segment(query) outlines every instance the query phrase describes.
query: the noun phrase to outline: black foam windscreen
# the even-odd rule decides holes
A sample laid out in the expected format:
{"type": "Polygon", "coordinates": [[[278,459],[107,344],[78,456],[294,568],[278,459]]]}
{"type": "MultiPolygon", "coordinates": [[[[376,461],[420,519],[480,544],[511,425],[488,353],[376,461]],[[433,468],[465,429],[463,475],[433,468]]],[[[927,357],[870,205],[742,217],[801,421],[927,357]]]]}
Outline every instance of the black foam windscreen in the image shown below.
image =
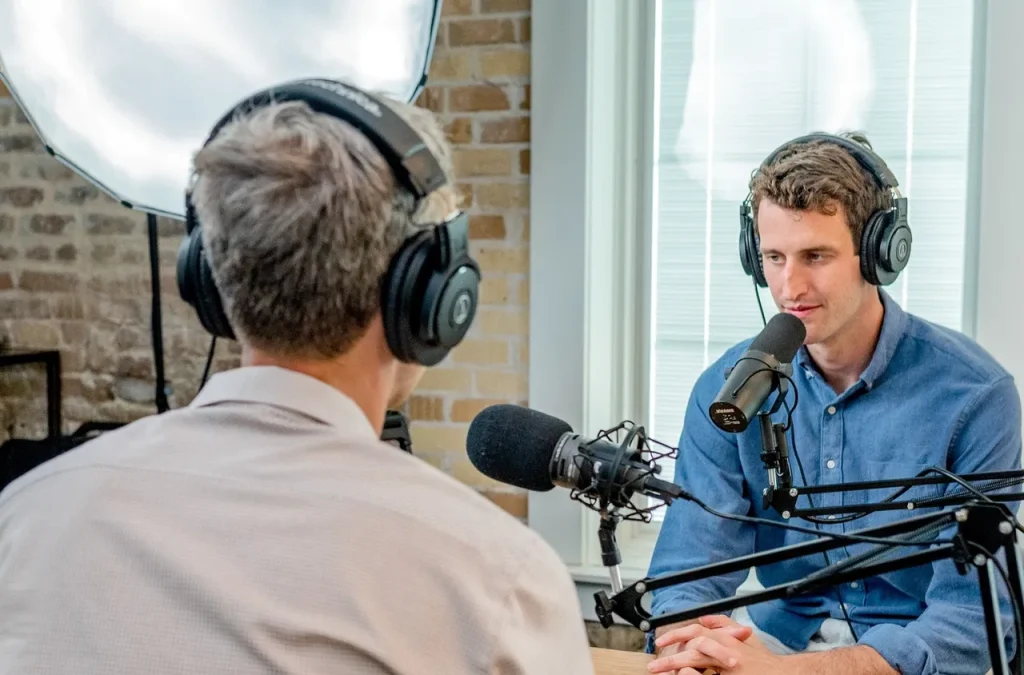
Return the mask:
{"type": "Polygon", "coordinates": [[[484,409],[473,419],[468,431],[466,446],[470,461],[481,473],[499,482],[533,491],[548,491],[554,487],[550,473],[550,466],[556,446],[563,435],[572,432],[572,427],[561,419],[514,404],[497,404],[484,409]]]}
{"type": "Polygon", "coordinates": [[[781,363],[791,363],[806,337],[806,328],[801,320],[791,314],[782,312],[772,317],[750,345],[749,349],[773,355],[781,363]]]}

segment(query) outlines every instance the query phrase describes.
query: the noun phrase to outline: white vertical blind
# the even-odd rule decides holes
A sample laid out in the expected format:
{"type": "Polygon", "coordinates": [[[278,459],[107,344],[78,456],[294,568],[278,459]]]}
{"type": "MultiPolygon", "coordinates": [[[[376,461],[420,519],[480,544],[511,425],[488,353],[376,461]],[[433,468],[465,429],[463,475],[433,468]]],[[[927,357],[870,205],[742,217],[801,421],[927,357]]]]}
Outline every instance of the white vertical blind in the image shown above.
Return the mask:
{"type": "MultiPolygon", "coordinates": [[[[679,437],[687,401],[697,376],[728,347],[757,333],[762,325],[751,280],[743,274],[737,254],[738,212],[752,169],[781,142],[811,131],[863,130],[900,181],[902,193],[908,197],[914,247],[909,267],[888,292],[907,310],[943,325],[961,329],[965,232],[977,224],[966,220],[974,2],[959,0],[660,0],[656,90],[653,207],[651,362],[648,409],[651,436],[674,444],[679,437]]],[[[769,293],[761,291],[767,316],[775,312],[769,293]]]]}

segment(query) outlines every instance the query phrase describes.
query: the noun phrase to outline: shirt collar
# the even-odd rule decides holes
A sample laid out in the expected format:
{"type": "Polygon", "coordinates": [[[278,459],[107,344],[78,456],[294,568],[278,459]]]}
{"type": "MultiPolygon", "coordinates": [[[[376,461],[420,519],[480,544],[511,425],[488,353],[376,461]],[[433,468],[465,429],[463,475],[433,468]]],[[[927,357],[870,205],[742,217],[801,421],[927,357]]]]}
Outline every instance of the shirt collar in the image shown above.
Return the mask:
{"type": "MultiPolygon", "coordinates": [[[[890,363],[898,345],[906,330],[907,322],[906,312],[880,287],[878,291],[883,307],[884,314],[880,334],[872,358],[859,379],[869,388],[873,387],[875,382],[885,371],[890,363]]],[[[795,361],[795,365],[811,369],[815,368],[805,346],[801,346],[795,361]]]]}
{"type": "Polygon", "coordinates": [[[363,411],[353,400],[335,388],[313,377],[291,370],[276,366],[246,366],[215,374],[207,383],[190,404],[190,408],[198,408],[224,402],[256,403],[269,405],[297,412],[336,428],[343,430],[346,434],[377,439],[377,434],[363,411]]]}

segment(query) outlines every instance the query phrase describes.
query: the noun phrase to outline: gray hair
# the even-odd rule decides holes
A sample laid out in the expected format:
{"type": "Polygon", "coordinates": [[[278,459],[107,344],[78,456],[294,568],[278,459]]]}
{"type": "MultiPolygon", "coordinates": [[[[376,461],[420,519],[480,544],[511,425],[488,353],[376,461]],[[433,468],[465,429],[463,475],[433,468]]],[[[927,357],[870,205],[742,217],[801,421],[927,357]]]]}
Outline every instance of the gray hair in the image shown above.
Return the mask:
{"type": "Polygon", "coordinates": [[[330,358],[345,352],[363,335],[380,306],[380,283],[396,250],[423,224],[441,222],[457,207],[450,148],[438,121],[426,110],[379,97],[421,135],[449,178],[449,185],[428,196],[417,208],[412,194],[395,180],[389,165],[370,140],[346,122],[314,112],[303,102],[276,103],[239,117],[221,130],[215,139],[196,154],[193,199],[203,230],[204,245],[228,316],[238,338],[252,346],[280,356],[330,358]]]}

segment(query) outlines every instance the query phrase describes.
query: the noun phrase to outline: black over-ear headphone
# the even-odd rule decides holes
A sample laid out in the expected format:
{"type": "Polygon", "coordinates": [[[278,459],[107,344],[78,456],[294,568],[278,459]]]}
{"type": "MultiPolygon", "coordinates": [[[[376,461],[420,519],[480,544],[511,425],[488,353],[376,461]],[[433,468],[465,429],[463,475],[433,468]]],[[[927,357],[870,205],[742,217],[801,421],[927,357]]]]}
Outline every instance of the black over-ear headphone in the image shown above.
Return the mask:
{"type": "MultiPolygon", "coordinates": [[[[820,140],[836,144],[844,148],[866,169],[871,173],[881,188],[890,190],[893,195],[891,208],[875,212],[868,219],[862,232],[859,249],[861,273],[865,280],[878,287],[892,284],[909,261],[912,243],[912,235],[908,220],[908,199],[898,194],[898,180],[882,159],[866,147],[846,137],[818,133],[802,136],[787,142],[776,149],[760,165],[769,166],[783,150],[796,144],[820,140]]],[[[741,229],[739,239],[739,255],[744,272],[753,277],[758,286],[767,287],[753,216],[751,193],[740,206],[741,229]]]]}
{"type": "MultiPolygon", "coordinates": [[[[475,316],[479,297],[480,269],[469,253],[468,216],[458,211],[443,222],[426,228],[407,239],[392,259],[381,284],[381,308],[387,342],[396,359],[428,366],[437,364],[465,337],[475,316]]],[[[388,162],[396,178],[419,200],[448,182],[443,170],[418,133],[385,104],[355,87],[330,80],[312,79],[287,83],[258,92],[237,104],[216,123],[206,143],[239,114],[277,102],[303,101],[316,112],[331,115],[354,126],[371,140],[388,162]]],[[[194,308],[203,327],[216,337],[235,339],[235,334],[226,315],[203,246],[201,229],[189,189],[186,194],[186,237],[178,250],[177,279],[180,296],[194,308]]]]}

